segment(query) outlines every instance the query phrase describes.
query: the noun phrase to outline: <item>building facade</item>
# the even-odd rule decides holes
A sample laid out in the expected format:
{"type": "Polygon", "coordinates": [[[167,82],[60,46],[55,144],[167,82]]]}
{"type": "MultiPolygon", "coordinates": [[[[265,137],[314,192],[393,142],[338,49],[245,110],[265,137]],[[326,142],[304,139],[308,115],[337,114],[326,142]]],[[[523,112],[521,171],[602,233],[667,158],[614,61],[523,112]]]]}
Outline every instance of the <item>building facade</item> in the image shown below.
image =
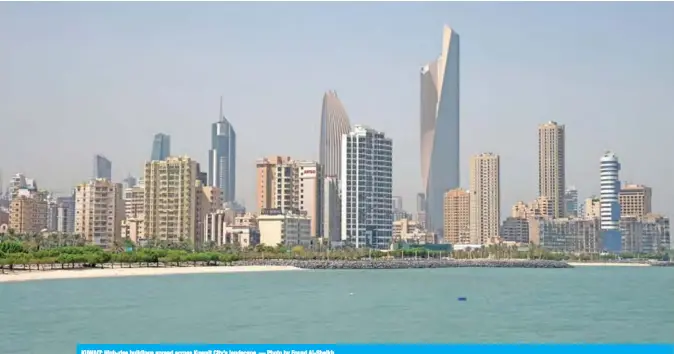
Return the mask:
{"type": "Polygon", "coordinates": [[[470,242],[473,244],[482,244],[486,243],[488,239],[499,236],[500,218],[500,160],[499,156],[491,153],[484,153],[472,157],[470,164],[470,214],[469,218],[470,228],[470,242]]]}
{"type": "Polygon", "coordinates": [[[525,243],[529,243],[529,220],[525,218],[514,217],[510,216],[504,220],[501,226],[500,235],[502,239],[508,242],[525,243]]]}
{"type": "Polygon", "coordinates": [[[426,206],[425,215],[426,229],[439,234],[443,232],[443,210],[444,194],[447,190],[458,188],[460,184],[460,123],[459,110],[460,96],[459,92],[460,84],[459,71],[460,43],[458,33],[446,25],[443,30],[442,50],[439,58],[422,67],[420,75],[420,152],[422,184],[424,189],[426,206]]]}
{"type": "Polygon", "coordinates": [[[469,232],[470,228],[470,192],[464,189],[456,188],[446,192],[444,199],[444,228],[443,237],[446,242],[452,244],[470,244],[469,232]]]}
{"type": "Polygon", "coordinates": [[[170,136],[162,133],[154,134],[151,156],[150,160],[163,160],[171,155],[170,142],[170,136]]]}
{"type": "Polygon", "coordinates": [[[671,245],[670,227],[669,218],[655,214],[647,214],[641,217],[629,216],[621,217],[620,226],[622,237],[622,251],[637,254],[655,254],[659,252],[669,250],[671,245]]]}
{"type": "Polygon", "coordinates": [[[42,198],[36,191],[27,189],[18,189],[10,203],[9,214],[9,228],[18,234],[37,233],[47,229],[48,225],[48,202],[42,198]]]}
{"type": "Polygon", "coordinates": [[[617,156],[611,152],[607,152],[600,158],[600,212],[602,235],[602,243],[606,251],[613,252],[620,252],[622,248],[622,238],[620,232],[620,208],[619,197],[620,189],[619,172],[621,167],[617,156]]]}
{"type": "Polygon", "coordinates": [[[310,247],[312,242],[312,238],[310,233],[311,223],[309,217],[302,215],[289,212],[284,213],[277,209],[271,209],[256,218],[260,234],[260,244],[267,246],[275,247],[280,244],[289,247],[297,246],[310,247]]]}
{"type": "Polygon", "coordinates": [[[392,195],[393,176],[392,171],[392,140],[383,133],[361,125],[356,125],[351,132],[342,138],[342,176],[340,180],[342,193],[341,222],[342,241],[355,247],[369,247],[381,249],[388,249],[390,245],[392,236],[392,195]]]}
{"type": "Polygon", "coordinates": [[[93,179],[88,182],[78,185],[75,190],[75,201],[76,205],[75,218],[75,233],[81,235],[88,243],[106,248],[112,248],[116,241],[121,241],[121,226],[124,215],[124,203],[122,197],[122,185],[111,181],[105,178],[93,179]]]}
{"type": "Polygon", "coordinates": [[[94,155],[94,166],[93,179],[103,179],[112,180],[112,166],[111,161],[102,155],[94,155]]]}
{"type": "Polygon", "coordinates": [[[552,217],[557,218],[562,218],[565,214],[565,127],[553,121],[551,121],[539,126],[538,130],[539,144],[539,196],[545,196],[551,199],[553,206],[552,217]]]}
{"type": "Polygon", "coordinates": [[[620,189],[619,200],[621,217],[633,216],[634,217],[640,218],[648,214],[652,213],[652,188],[643,185],[631,184],[626,184],[620,189]]]}
{"type": "Polygon", "coordinates": [[[556,219],[542,218],[534,218],[529,220],[529,236],[530,242],[547,250],[555,252],[561,252],[598,253],[603,249],[600,222],[598,219],[576,219],[560,218],[556,219]]]}
{"type": "Polygon", "coordinates": [[[329,91],[324,94],[323,98],[321,118],[321,132],[319,146],[319,163],[323,166],[325,176],[339,178],[341,175],[341,139],[344,134],[348,134],[351,129],[350,121],[343,104],[338,97],[336,92],[329,91]]]}
{"type": "Polygon", "coordinates": [[[323,181],[323,196],[322,200],[323,204],[323,226],[321,236],[327,240],[331,244],[341,241],[341,200],[339,190],[338,177],[326,176],[323,181]]]}
{"type": "Polygon", "coordinates": [[[566,190],[565,195],[565,207],[566,215],[570,217],[580,217],[579,211],[580,207],[579,209],[578,191],[575,187],[571,187],[566,190]]]}

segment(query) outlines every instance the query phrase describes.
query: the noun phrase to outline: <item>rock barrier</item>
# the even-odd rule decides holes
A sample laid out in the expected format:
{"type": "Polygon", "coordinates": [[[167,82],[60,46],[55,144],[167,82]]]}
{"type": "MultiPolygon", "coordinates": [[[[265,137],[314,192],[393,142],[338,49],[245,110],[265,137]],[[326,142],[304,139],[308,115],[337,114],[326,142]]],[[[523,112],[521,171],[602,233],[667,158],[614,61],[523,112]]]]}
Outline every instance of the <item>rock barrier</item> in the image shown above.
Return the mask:
{"type": "Polygon", "coordinates": [[[574,268],[566,262],[547,260],[499,260],[485,259],[473,260],[441,259],[372,259],[350,260],[300,260],[296,259],[278,260],[269,259],[271,260],[258,259],[256,260],[248,260],[236,261],[231,265],[240,266],[290,266],[303,269],[402,269],[425,268],[452,268],[469,267],[492,268],[574,268]]]}

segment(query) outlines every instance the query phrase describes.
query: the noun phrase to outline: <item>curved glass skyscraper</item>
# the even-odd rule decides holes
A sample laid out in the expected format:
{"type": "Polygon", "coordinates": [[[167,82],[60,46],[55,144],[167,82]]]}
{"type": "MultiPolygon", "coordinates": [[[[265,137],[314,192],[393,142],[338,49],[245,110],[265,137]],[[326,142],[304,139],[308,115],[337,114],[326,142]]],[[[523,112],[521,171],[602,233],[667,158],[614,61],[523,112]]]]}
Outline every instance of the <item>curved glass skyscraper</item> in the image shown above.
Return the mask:
{"type": "Polygon", "coordinates": [[[425,65],[421,70],[420,138],[421,166],[422,182],[426,199],[426,226],[429,231],[441,234],[443,229],[443,198],[446,191],[459,187],[460,183],[459,138],[459,104],[460,100],[459,91],[459,35],[452,29],[445,25],[443,32],[442,52],[438,59],[425,65]]]}
{"type": "Polygon", "coordinates": [[[349,119],[345,109],[342,103],[334,91],[329,91],[324,94],[322,107],[321,122],[321,128],[319,152],[319,162],[324,168],[324,175],[341,178],[341,141],[342,135],[349,133],[351,129],[349,119]]]}
{"type": "Polygon", "coordinates": [[[211,149],[209,150],[208,169],[208,185],[217,187],[221,189],[222,193],[223,202],[231,202],[235,201],[236,176],[236,134],[232,126],[222,113],[222,100],[221,98],[219,121],[211,124],[211,149]]]}

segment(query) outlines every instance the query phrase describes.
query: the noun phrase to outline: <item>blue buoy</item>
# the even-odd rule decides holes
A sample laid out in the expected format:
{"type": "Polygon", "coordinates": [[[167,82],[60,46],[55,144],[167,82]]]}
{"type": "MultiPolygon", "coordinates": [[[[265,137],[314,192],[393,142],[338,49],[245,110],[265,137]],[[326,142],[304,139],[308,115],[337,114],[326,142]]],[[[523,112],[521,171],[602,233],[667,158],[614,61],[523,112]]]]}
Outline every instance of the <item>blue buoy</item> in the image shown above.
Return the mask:
{"type": "Polygon", "coordinates": [[[467,301],[467,298],[465,297],[460,297],[459,296],[458,301],[467,301]]]}

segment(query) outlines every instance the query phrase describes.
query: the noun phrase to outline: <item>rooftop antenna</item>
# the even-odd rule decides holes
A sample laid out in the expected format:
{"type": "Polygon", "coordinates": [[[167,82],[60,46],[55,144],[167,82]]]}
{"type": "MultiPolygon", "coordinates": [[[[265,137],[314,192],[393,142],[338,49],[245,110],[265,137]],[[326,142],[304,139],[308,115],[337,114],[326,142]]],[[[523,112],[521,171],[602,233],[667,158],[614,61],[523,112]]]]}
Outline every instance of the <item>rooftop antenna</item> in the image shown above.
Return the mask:
{"type": "Polygon", "coordinates": [[[220,108],[219,121],[222,122],[224,121],[223,108],[223,98],[224,97],[220,96],[220,108]]]}

